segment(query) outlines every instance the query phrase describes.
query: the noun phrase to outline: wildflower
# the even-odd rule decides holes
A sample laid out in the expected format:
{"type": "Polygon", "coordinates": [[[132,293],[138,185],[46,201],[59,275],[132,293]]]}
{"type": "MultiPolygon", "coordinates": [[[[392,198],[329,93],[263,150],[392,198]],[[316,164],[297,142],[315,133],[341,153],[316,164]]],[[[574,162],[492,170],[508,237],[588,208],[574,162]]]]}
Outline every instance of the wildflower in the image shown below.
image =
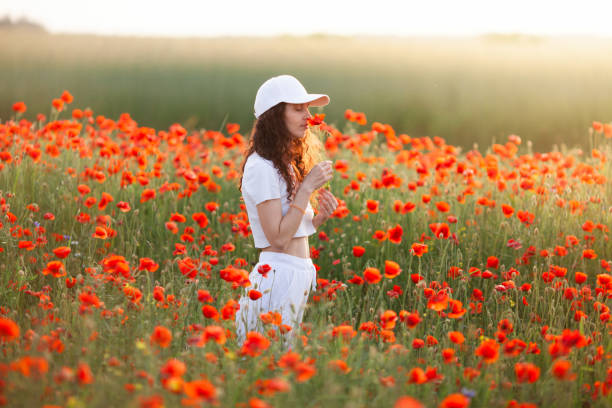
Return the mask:
{"type": "Polygon", "coordinates": [[[20,332],[19,326],[11,319],[0,316],[0,343],[5,342],[10,342],[19,338],[20,332]]]}
{"type": "Polygon", "coordinates": [[[393,261],[387,260],[385,260],[385,269],[384,276],[389,279],[392,279],[396,277],[401,273],[401,269],[397,263],[393,261]]]}
{"type": "Polygon", "coordinates": [[[252,300],[256,300],[262,297],[262,293],[256,290],[250,290],[248,294],[249,298],[252,300]]]}
{"type": "Polygon", "coordinates": [[[442,311],[448,307],[448,302],[449,298],[446,290],[440,290],[433,296],[428,300],[427,308],[437,311],[442,311]]]}
{"type": "Polygon", "coordinates": [[[57,98],[52,100],[52,105],[54,109],[58,112],[59,112],[63,110],[64,102],[62,99],[57,98]]]}
{"type": "Polygon", "coordinates": [[[365,248],[361,246],[354,246],[352,250],[352,252],[355,257],[359,257],[363,256],[365,252],[365,248]]]}
{"type": "Polygon", "coordinates": [[[463,344],[465,340],[465,339],[464,335],[460,332],[454,331],[452,331],[448,333],[448,334],[450,341],[456,344],[463,344]]]}
{"type": "Polygon", "coordinates": [[[53,252],[57,257],[61,259],[65,258],[70,254],[71,250],[69,247],[61,246],[63,247],[59,247],[53,250],[53,252]]]}
{"type": "Polygon", "coordinates": [[[367,283],[372,284],[378,283],[381,279],[381,275],[379,270],[377,268],[371,267],[367,267],[369,268],[366,268],[363,275],[367,283]]]}
{"type": "Polygon", "coordinates": [[[43,276],[44,275],[48,275],[50,274],[54,277],[61,277],[66,275],[66,272],[64,264],[60,261],[50,261],[47,265],[42,271],[43,276]]]}
{"type": "Polygon", "coordinates": [[[490,364],[496,362],[499,356],[499,344],[494,340],[486,340],[481,343],[481,345],[475,350],[475,354],[481,357],[485,363],[490,364]]]}
{"type": "Polygon", "coordinates": [[[399,315],[400,321],[404,322],[407,326],[408,328],[412,329],[416,327],[421,320],[421,319],[417,312],[410,313],[404,310],[402,310],[399,315]]]}
{"type": "Polygon", "coordinates": [[[597,255],[594,250],[590,249],[584,249],[583,252],[582,258],[589,259],[596,259],[597,257],[597,255]]]}
{"type": "Polygon", "coordinates": [[[347,365],[345,361],[338,359],[334,360],[332,360],[328,362],[328,367],[331,369],[341,373],[346,374],[351,371],[351,368],[347,365]]]}
{"type": "Polygon", "coordinates": [[[489,256],[487,259],[487,267],[497,269],[499,265],[499,260],[497,257],[493,256],[489,256]]]}
{"type": "Polygon", "coordinates": [[[122,212],[129,212],[131,209],[130,204],[126,202],[122,201],[121,201],[117,203],[117,208],[122,212]]]}
{"type": "Polygon", "coordinates": [[[418,400],[409,396],[402,396],[398,398],[393,406],[393,408],[424,408],[425,406],[418,400]]]}
{"type": "Polygon", "coordinates": [[[532,383],[536,382],[539,378],[540,374],[540,368],[531,363],[519,363],[521,362],[515,364],[515,372],[518,383],[522,383],[527,382],[532,383]]]}
{"type": "Polygon", "coordinates": [[[355,337],[357,333],[355,331],[352,326],[348,325],[340,325],[333,328],[331,334],[333,338],[340,337],[345,341],[350,341],[351,338],[355,337]]]}
{"type": "Polygon", "coordinates": [[[155,263],[153,259],[145,257],[146,258],[140,258],[140,261],[138,269],[142,271],[146,270],[150,272],[154,272],[159,268],[159,264],[155,263]]]}
{"type": "Polygon", "coordinates": [[[13,104],[12,109],[16,112],[21,113],[25,113],[27,109],[26,104],[23,102],[17,102],[13,104]]]}
{"type": "Polygon", "coordinates": [[[205,205],[205,209],[210,212],[214,212],[219,208],[219,204],[215,202],[207,202],[205,205]]]}
{"type": "Polygon", "coordinates": [[[214,400],[217,394],[217,390],[212,383],[205,379],[200,379],[189,382],[184,383],[184,386],[183,386],[185,394],[195,401],[204,400],[209,402],[214,400]]]}
{"type": "Polygon", "coordinates": [[[205,228],[207,227],[209,222],[208,218],[205,213],[200,212],[192,214],[192,219],[198,224],[200,228],[205,228]]]}
{"type": "Polygon", "coordinates": [[[562,380],[573,380],[576,378],[576,374],[570,372],[571,367],[571,363],[569,361],[562,359],[557,359],[553,364],[552,369],[552,373],[557,379],[562,380]]]}
{"type": "Polygon", "coordinates": [[[470,400],[462,394],[456,393],[455,394],[451,394],[443,399],[440,404],[438,408],[465,408],[469,406],[470,400]]]}
{"type": "Polygon", "coordinates": [[[240,351],[240,355],[248,355],[252,357],[258,356],[270,346],[270,341],[261,334],[257,332],[248,332],[245,340],[240,351]]]}
{"type": "Polygon", "coordinates": [[[395,328],[395,326],[397,318],[397,314],[392,310],[387,310],[381,315],[380,319],[381,327],[384,329],[391,329],[395,328]]]}
{"type": "Polygon", "coordinates": [[[203,340],[205,343],[211,340],[215,341],[216,343],[221,345],[225,344],[227,338],[226,334],[225,329],[220,326],[210,325],[205,328],[203,334],[203,340]]]}
{"type": "Polygon", "coordinates": [[[411,384],[422,384],[426,382],[427,382],[427,378],[423,369],[419,367],[414,367],[409,371],[407,375],[408,377],[408,383],[411,384]]]}
{"type": "Polygon", "coordinates": [[[154,189],[146,189],[142,192],[140,202],[143,203],[150,200],[155,198],[156,194],[156,193],[154,189]]]}
{"type": "Polygon", "coordinates": [[[504,204],[502,204],[501,208],[503,213],[506,218],[511,218],[514,213],[514,209],[512,206],[504,204]]]}
{"type": "Polygon", "coordinates": [[[455,355],[455,350],[450,348],[447,348],[442,350],[442,355],[445,364],[449,364],[455,361],[456,360],[455,355]]]}
{"type": "Polygon", "coordinates": [[[433,224],[429,224],[429,227],[432,232],[436,238],[441,238],[446,239],[448,238],[450,234],[450,230],[448,224],[444,223],[431,223],[433,224]]]}
{"type": "Polygon", "coordinates": [[[153,332],[150,337],[150,343],[159,345],[160,347],[165,348],[170,345],[172,339],[172,335],[170,331],[166,327],[162,326],[156,326],[153,332]]]}
{"type": "Polygon", "coordinates": [[[209,319],[218,320],[219,316],[217,309],[213,306],[209,305],[204,305],[202,308],[202,313],[204,317],[209,319]]]}
{"type": "Polygon", "coordinates": [[[78,366],[76,374],[78,380],[81,385],[85,384],[89,384],[93,382],[93,376],[89,366],[85,363],[80,363],[78,366]]]}
{"type": "Polygon", "coordinates": [[[424,244],[418,243],[413,243],[410,250],[410,253],[415,256],[420,257],[424,254],[428,252],[428,246],[424,244]]]}

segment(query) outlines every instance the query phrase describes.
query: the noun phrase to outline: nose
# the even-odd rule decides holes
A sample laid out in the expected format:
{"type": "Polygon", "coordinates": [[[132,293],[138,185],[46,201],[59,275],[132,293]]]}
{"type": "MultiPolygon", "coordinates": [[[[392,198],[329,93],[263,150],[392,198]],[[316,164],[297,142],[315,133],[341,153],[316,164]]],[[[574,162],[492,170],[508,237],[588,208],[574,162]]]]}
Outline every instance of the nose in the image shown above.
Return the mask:
{"type": "Polygon", "coordinates": [[[311,113],[309,112],[308,108],[306,108],[305,113],[306,119],[308,119],[312,117],[311,113]]]}

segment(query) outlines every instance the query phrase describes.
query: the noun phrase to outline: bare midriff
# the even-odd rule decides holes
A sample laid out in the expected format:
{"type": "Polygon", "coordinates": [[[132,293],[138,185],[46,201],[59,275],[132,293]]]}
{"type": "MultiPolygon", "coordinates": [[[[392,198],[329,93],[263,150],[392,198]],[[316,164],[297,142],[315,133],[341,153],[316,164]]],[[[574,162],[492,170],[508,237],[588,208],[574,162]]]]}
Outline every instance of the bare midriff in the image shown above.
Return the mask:
{"type": "Polygon", "coordinates": [[[308,241],[308,236],[293,238],[291,240],[285,249],[276,248],[272,246],[260,249],[262,250],[260,251],[285,253],[286,254],[291,255],[302,258],[310,258],[309,246],[308,241]]]}

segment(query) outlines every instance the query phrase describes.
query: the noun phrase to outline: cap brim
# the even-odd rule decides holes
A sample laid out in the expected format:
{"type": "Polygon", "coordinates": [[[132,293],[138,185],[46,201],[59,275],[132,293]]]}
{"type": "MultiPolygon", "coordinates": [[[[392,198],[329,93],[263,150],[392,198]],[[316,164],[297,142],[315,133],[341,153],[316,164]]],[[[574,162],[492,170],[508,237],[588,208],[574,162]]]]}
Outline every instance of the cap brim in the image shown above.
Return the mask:
{"type": "Polygon", "coordinates": [[[308,103],[312,106],[325,106],[329,104],[330,100],[329,96],[324,94],[308,94],[303,98],[292,100],[288,100],[284,102],[291,103],[308,103]]]}

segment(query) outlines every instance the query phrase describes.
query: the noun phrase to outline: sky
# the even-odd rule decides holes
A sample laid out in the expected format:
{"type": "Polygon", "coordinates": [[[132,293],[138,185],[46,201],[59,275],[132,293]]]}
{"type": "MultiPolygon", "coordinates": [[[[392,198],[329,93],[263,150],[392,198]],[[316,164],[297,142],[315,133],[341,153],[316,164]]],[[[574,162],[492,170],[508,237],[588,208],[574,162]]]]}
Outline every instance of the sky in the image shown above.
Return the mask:
{"type": "Polygon", "coordinates": [[[0,17],[9,16],[13,21],[24,17],[41,24],[51,33],[88,33],[106,35],[119,35],[183,37],[306,35],[313,34],[352,35],[443,36],[470,36],[493,33],[561,36],[574,35],[612,37],[612,0],[557,1],[541,0],[367,0],[318,0],[302,1],[280,0],[191,0],[177,0],[158,2],[147,0],[0,0],[0,17]]]}

